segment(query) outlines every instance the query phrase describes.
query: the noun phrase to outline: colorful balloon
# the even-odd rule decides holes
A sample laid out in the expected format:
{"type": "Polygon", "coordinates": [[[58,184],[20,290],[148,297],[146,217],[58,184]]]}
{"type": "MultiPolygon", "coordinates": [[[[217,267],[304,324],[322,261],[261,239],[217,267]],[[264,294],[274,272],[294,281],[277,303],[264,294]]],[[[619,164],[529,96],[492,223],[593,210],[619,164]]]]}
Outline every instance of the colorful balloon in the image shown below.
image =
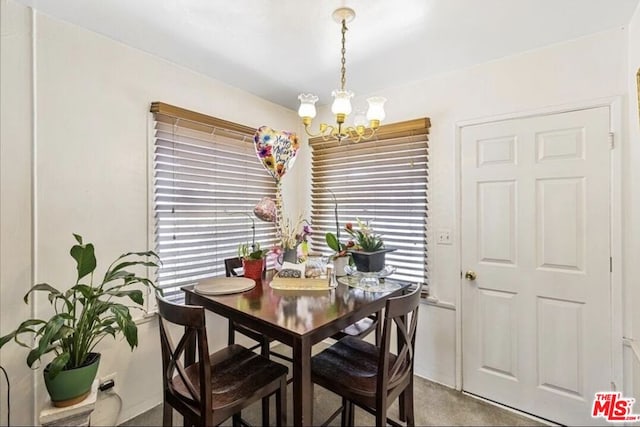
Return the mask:
{"type": "Polygon", "coordinates": [[[293,166],[299,147],[298,137],[295,133],[284,131],[276,131],[266,126],[261,126],[256,132],[254,136],[254,146],[258,157],[269,173],[278,181],[282,178],[289,169],[293,166]]]}

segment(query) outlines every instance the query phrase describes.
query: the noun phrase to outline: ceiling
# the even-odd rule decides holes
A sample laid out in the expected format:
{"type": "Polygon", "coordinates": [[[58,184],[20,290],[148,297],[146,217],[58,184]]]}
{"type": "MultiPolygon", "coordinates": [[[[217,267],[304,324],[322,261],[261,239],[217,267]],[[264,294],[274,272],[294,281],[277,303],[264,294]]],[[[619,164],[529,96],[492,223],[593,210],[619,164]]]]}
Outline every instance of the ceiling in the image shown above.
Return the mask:
{"type": "Polygon", "coordinates": [[[347,88],[358,94],[374,94],[381,89],[420,80],[432,75],[484,62],[601,31],[626,26],[640,0],[270,0],[17,0],[46,14],[75,24],[235,86],[288,108],[297,109],[299,92],[311,92],[320,96],[320,103],[329,103],[332,89],[339,86],[340,50],[340,26],[330,18],[334,9],[345,5],[356,10],[356,19],[349,24],[347,36],[347,88]]]}

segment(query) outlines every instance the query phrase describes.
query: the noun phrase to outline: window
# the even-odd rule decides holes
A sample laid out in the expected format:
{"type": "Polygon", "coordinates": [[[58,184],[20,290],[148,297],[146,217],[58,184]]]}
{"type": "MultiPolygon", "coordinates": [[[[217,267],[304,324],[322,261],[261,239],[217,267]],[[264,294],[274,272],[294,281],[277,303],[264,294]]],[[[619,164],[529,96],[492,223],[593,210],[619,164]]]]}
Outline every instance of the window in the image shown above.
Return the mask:
{"type": "MultiPolygon", "coordinates": [[[[314,251],[329,253],[324,238],[326,232],[335,232],[334,201],[331,193],[335,195],[339,211],[339,222],[342,229],[347,222],[355,222],[356,218],[370,222],[376,232],[382,236],[386,247],[398,249],[386,255],[387,264],[397,267],[395,278],[424,284],[428,283],[427,248],[427,193],[428,171],[428,134],[431,121],[427,118],[383,126],[374,139],[355,143],[348,142],[324,141],[320,138],[312,138],[312,223],[314,230],[311,247],[314,251]]],[[[348,235],[342,232],[341,241],[346,242],[348,235]]]]}
{"type": "MultiPolygon", "coordinates": [[[[155,248],[163,264],[158,272],[158,284],[169,298],[182,296],[178,288],[208,277],[224,276],[224,258],[236,257],[238,244],[252,241],[252,214],[254,206],[264,197],[275,198],[275,182],[262,166],[255,153],[253,139],[255,129],[157,102],[150,107],[154,117],[153,142],[153,211],[155,223],[155,248]]],[[[264,248],[275,244],[275,230],[273,224],[255,220],[255,238],[264,248]]]]}

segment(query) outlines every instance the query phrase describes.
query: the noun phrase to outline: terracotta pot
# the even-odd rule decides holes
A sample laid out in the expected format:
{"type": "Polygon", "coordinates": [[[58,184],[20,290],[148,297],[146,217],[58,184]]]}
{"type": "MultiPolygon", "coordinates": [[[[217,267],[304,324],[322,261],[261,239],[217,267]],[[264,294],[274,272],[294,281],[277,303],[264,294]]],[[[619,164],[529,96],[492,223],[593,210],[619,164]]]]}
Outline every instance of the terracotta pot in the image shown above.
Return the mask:
{"type": "Polygon", "coordinates": [[[264,259],[255,260],[247,259],[243,259],[243,263],[244,277],[256,280],[261,280],[264,269],[264,265],[265,261],[264,259]]]}

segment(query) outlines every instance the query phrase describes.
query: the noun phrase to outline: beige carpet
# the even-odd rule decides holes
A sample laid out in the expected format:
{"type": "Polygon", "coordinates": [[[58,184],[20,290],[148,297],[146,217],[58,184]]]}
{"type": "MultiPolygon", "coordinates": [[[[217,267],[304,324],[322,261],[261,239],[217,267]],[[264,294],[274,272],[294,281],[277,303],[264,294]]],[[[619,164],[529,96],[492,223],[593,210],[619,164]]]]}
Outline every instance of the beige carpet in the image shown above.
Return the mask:
{"type": "MultiPolygon", "coordinates": [[[[470,397],[450,388],[416,377],[414,383],[414,401],[416,417],[416,426],[511,426],[542,425],[534,420],[470,397]]],[[[340,398],[319,386],[314,386],[314,425],[321,425],[340,405],[340,398]]],[[[162,426],[162,409],[161,405],[146,412],[123,424],[123,426],[162,426]]],[[[242,413],[243,418],[251,424],[257,426],[261,425],[260,401],[250,407],[242,413]]],[[[375,422],[375,418],[363,410],[356,408],[355,422],[358,426],[372,426],[375,422]]],[[[287,419],[290,424],[292,420],[292,405],[291,386],[289,386],[287,419]]],[[[174,411],[173,426],[182,426],[182,417],[174,411]]],[[[395,402],[389,413],[390,417],[396,419],[397,415],[397,406],[395,402]]],[[[275,425],[275,411],[273,407],[275,399],[272,398],[271,424],[275,425]]],[[[335,426],[340,426],[340,416],[328,425],[335,426]]],[[[288,346],[279,346],[277,351],[287,353],[288,346]]],[[[325,344],[318,344],[313,351],[321,351],[325,344]]],[[[230,419],[224,426],[231,425],[230,419]]],[[[273,359],[282,362],[279,358],[273,359]]]]}

